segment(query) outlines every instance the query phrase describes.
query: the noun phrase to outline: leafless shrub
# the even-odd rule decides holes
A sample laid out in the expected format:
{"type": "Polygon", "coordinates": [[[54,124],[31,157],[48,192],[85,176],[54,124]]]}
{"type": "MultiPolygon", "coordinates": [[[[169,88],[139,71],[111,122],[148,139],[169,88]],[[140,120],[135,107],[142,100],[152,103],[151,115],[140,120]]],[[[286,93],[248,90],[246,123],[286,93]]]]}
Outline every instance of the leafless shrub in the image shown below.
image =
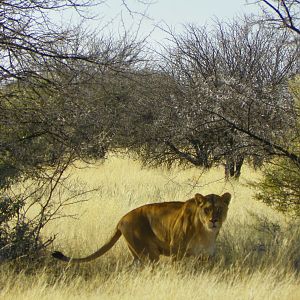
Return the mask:
{"type": "Polygon", "coordinates": [[[165,165],[169,166],[175,163],[190,164],[201,167],[209,168],[214,165],[225,164],[226,176],[239,176],[243,162],[247,160],[257,166],[273,155],[286,156],[295,161],[300,161],[298,155],[289,150],[290,140],[299,135],[295,128],[296,111],[288,87],[287,80],[299,71],[299,45],[289,43],[290,37],[287,33],[268,28],[262,24],[257,24],[251,17],[225,24],[218,21],[212,30],[194,25],[187,25],[183,34],[177,34],[169,30],[170,42],[161,54],[159,68],[150,70],[151,76],[145,72],[140,84],[144,88],[135,92],[133,103],[127,102],[128,121],[123,123],[127,131],[131,133],[129,139],[125,145],[139,153],[145,163],[165,165]]]}

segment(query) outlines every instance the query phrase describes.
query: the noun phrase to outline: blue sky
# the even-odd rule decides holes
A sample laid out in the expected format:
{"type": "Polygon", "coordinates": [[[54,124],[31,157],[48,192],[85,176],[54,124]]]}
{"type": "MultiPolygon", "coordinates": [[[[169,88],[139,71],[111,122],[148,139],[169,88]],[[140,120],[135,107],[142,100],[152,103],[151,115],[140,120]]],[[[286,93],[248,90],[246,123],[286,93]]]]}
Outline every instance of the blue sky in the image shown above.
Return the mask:
{"type": "MultiPolygon", "coordinates": [[[[92,9],[90,13],[99,16],[96,20],[87,22],[91,28],[104,28],[109,31],[122,33],[124,26],[126,30],[131,29],[132,33],[136,31],[141,20],[139,30],[140,36],[145,36],[152,32],[151,39],[155,41],[162,42],[167,35],[154,26],[164,27],[164,22],[179,32],[183,29],[182,24],[193,23],[200,25],[209,24],[214,17],[220,20],[227,20],[237,16],[253,13],[258,14],[260,10],[257,4],[246,4],[247,0],[211,0],[207,1],[203,0],[153,0],[153,4],[149,5],[146,13],[149,18],[144,18],[139,14],[130,14],[127,9],[123,4],[122,0],[107,0],[106,3],[92,9]]],[[[130,10],[142,13],[147,7],[141,4],[138,0],[125,0],[130,10]]],[[[67,19],[66,14],[60,19],[65,23],[67,19]]],[[[72,21],[76,20],[73,16],[72,21]]]]}

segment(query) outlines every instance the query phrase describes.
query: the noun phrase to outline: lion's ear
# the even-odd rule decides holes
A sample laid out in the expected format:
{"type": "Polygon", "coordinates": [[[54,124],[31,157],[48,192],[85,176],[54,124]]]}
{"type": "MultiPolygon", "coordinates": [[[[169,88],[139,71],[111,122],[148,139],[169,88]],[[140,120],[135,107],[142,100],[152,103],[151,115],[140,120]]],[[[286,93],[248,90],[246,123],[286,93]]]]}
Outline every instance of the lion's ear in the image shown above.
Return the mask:
{"type": "Polygon", "coordinates": [[[205,196],[202,195],[198,193],[196,193],[194,197],[195,201],[196,199],[197,204],[201,205],[202,206],[206,201],[206,200],[205,196]]]}
{"type": "Polygon", "coordinates": [[[231,194],[227,192],[228,193],[224,193],[221,197],[225,204],[226,202],[226,205],[229,205],[231,198],[231,194]]]}

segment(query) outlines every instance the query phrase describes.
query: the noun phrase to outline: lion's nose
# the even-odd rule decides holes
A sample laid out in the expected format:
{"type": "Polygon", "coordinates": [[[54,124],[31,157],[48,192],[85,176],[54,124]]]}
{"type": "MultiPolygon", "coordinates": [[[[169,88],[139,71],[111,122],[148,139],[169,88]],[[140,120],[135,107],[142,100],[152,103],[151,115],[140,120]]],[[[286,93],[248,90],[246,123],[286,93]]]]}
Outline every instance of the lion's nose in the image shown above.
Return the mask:
{"type": "Polygon", "coordinates": [[[213,223],[213,224],[217,222],[219,220],[216,218],[214,218],[209,221],[213,223]]]}

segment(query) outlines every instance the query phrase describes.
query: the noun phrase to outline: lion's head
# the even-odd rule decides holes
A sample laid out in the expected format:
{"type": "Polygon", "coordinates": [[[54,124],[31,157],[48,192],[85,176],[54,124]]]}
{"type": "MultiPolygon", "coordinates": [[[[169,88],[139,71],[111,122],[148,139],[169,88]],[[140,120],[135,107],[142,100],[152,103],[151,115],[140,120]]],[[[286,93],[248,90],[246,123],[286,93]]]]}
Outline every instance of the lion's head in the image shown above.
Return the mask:
{"type": "Polygon", "coordinates": [[[215,231],[219,230],[225,220],[227,216],[228,206],[230,202],[231,197],[231,193],[226,193],[221,196],[215,194],[211,194],[204,196],[198,193],[195,195],[195,199],[200,208],[200,219],[203,224],[206,228],[206,229],[211,231],[215,231]]]}

